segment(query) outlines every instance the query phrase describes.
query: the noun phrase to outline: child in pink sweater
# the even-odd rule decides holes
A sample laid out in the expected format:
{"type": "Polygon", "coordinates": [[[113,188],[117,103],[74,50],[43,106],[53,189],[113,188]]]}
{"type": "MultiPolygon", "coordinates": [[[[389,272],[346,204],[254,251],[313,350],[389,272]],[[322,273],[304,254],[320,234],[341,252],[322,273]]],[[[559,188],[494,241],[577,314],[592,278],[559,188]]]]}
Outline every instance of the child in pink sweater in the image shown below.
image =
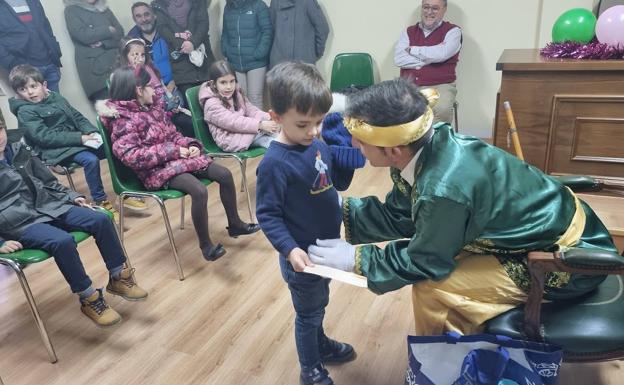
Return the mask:
{"type": "Polygon", "coordinates": [[[230,64],[225,61],[216,61],[209,69],[209,80],[201,86],[199,93],[199,100],[204,110],[204,117],[213,138],[218,146],[225,151],[234,152],[246,150],[251,147],[262,147],[267,148],[279,131],[279,126],[271,120],[269,114],[255,107],[243,94],[236,82],[235,73],[230,64]]]}

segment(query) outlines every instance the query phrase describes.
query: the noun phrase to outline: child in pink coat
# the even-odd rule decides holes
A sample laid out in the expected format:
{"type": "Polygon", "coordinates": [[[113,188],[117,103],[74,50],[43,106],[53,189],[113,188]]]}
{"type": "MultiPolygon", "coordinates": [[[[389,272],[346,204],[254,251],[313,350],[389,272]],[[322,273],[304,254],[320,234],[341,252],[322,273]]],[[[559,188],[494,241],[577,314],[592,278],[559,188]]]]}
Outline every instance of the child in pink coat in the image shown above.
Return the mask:
{"type": "Polygon", "coordinates": [[[267,148],[279,130],[279,126],[271,120],[269,114],[255,107],[243,94],[236,82],[235,72],[229,63],[221,60],[212,64],[209,71],[209,80],[201,86],[199,93],[199,100],[204,110],[204,117],[213,138],[218,146],[225,151],[234,152],[246,150],[251,147],[262,147],[267,148]]]}

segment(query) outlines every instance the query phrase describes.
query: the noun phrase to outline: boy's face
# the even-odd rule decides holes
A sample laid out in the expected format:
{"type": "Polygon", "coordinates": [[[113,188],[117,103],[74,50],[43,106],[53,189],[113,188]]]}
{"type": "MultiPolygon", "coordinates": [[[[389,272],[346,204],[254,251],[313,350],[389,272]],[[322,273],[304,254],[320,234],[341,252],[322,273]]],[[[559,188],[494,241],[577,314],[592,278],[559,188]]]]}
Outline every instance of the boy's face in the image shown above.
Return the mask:
{"type": "Polygon", "coordinates": [[[303,114],[299,112],[294,108],[291,108],[283,114],[279,115],[272,111],[270,111],[271,118],[283,127],[279,136],[284,139],[286,143],[292,145],[296,144],[308,146],[311,145],[314,138],[318,137],[320,131],[320,127],[325,114],[303,114]]]}
{"type": "Polygon", "coordinates": [[[40,83],[35,81],[32,79],[28,79],[28,82],[22,87],[16,90],[16,91],[20,98],[29,101],[33,103],[38,103],[42,101],[46,98],[47,94],[47,82],[40,83]]]}

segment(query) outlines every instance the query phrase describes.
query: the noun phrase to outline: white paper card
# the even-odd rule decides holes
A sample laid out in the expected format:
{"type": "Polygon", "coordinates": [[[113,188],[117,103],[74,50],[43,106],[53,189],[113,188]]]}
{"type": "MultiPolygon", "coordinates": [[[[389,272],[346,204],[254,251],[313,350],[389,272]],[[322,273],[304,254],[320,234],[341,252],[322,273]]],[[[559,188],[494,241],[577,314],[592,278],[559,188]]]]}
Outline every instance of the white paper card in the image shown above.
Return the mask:
{"type": "Polygon", "coordinates": [[[351,272],[345,272],[345,271],[326,266],[320,265],[316,265],[314,266],[307,266],[304,268],[304,272],[317,275],[347,283],[356,286],[360,287],[367,288],[367,278],[361,275],[356,274],[351,272]]]}
{"type": "Polygon", "coordinates": [[[98,133],[93,133],[93,139],[87,140],[83,145],[90,148],[97,149],[102,145],[103,141],[101,135],[98,133]]]}

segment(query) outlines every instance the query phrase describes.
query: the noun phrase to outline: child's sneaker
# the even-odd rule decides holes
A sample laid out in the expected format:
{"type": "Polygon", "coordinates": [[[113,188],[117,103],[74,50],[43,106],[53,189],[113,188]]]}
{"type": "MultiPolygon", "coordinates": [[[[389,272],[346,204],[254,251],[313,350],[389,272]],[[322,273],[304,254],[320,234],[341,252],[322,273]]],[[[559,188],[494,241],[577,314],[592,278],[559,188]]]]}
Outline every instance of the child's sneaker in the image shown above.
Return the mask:
{"type": "Polygon", "coordinates": [[[116,324],[121,321],[121,316],[107,304],[103,296],[102,289],[97,289],[90,297],[80,300],[82,313],[92,320],[97,326],[104,327],[108,327],[116,324]]]}
{"type": "Polygon", "coordinates": [[[123,200],[123,203],[124,207],[135,211],[143,211],[148,209],[148,205],[146,203],[143,198],[128,197],[123,200]]]}
{"type": "Polygon", "coordinates": [[[119,279],[115,279],[110,276],[106,289],[109,293],[120,296],[129,301],[135,301],[144,300],[148,295],[148,293],[137,285],[133,277],[134,269],[125,268],[121,271],[119,279]]]}
{"type": "Polygon", "coordinates": [[[324,364],[331,363],[341,363],[350,361],[356,358],[356,354],[352,345],[346,343],[342,343],[331,339],[326,337],[321,343],[319,347],[320,354],[321,360],[324,364]]]}
{"type": "Polygon", "coordinates": [[[117,223],[119,222],[119,213],[118,211],[109,200],[102,200],[104,201],[95,202],[96,205],[101,207],[112,213],[114,221],[117,223]]]}
{"type": "Polygon", "coordinates": [[[307,371],[301,371],[300,378],[300,385],[334,385],[333,380],[329,376],[328,371],[324,368],[322,364],[321,364],[307,371]]]}

